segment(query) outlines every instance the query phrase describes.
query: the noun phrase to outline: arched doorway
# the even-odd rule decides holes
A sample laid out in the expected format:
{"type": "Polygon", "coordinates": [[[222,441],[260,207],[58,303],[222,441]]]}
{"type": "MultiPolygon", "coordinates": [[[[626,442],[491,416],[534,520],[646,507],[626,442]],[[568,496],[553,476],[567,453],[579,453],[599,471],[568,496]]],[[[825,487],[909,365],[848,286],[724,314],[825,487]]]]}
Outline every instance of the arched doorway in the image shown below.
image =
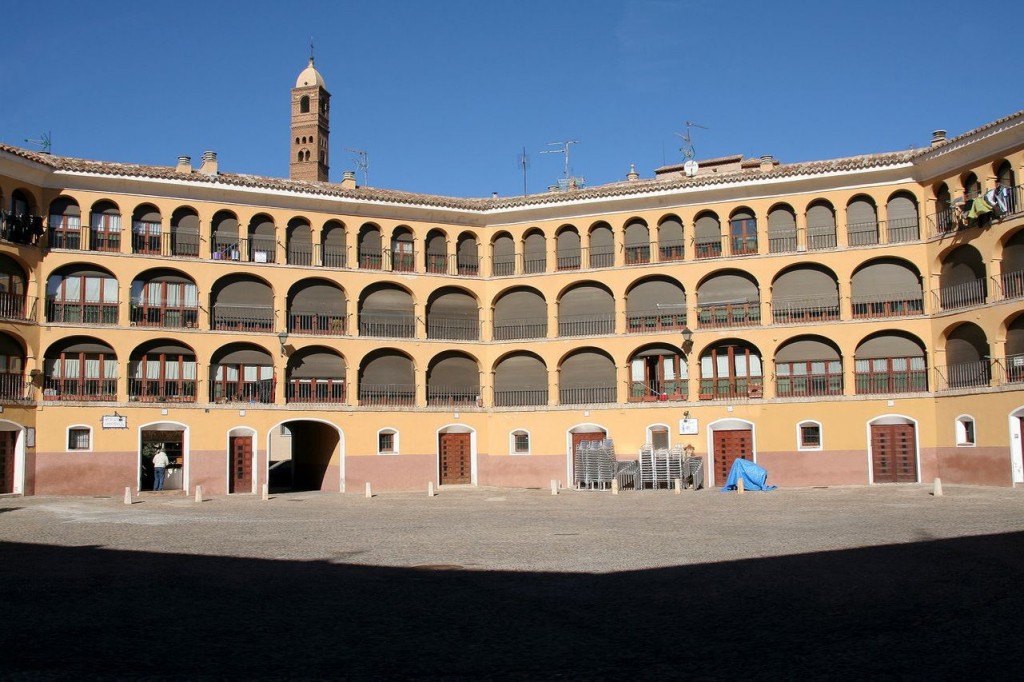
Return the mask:
{"type": "Polygon", "coordinates": [[[449,425],[438,430],[438,480],[440,485],[476,484],[477,480],[476,463],[476,435],[474,430],[468,427],[460,425],[449,425]]]}
{"type": "Polygon", "coordinates": [[[328,422],[308,419],[298,419],[283,422],[272,428],[268,438],[267,477],[270,492],[326,491],[343,491],[343,475],[342,433],[336,426],[328,422]]]}
{"type": "Polygon", "coordinates": [[[708,450],[711,454],[710,469],[712,473],[711,485],[722,485],[727,479],[730,471],[736,459],[745,459],[756,463],[756,455],[753,422],[737,419],[724,419],[709,424],[708,431],[708,450]]]}
{"type": "Polygon", "coordinates": [[[0,421],[0,494],[24,493],[24,439],[20,438],[23,431],[22,426],[10,421],[0,421]]]}
{"type": "Polygon", "coordinates": [[[139,426],[139,455],[138,468],[139,474],[138,491],[152,491],[154,481],[152,459],[158,448],[163,448],[169,459],[163,490],[168,491],[184,491],[188,489],[188,453],[187,427],[183,424],[172,422],[157,422],[139,426]]]}
{"type": "Polygon", "coordinates": [[[916,483],[919,479],[919,463],[915,421],[899,415],[885,415],[869,422],[869,463],[871,475],[870,483],[916,483]]]}
{"type": "Polygon", "coordinates": [[[592,423],[587,423],[575,426],[569,429],[567,433],[567,481],[571,484],[575,479],[574,456],[580,444],[584,442],[605,440],[608,436],[607,430],[603,427],[592,423]]]}
{"type": "Polygon", "coordinates": [[[1009,425],[1011,449],[1010,456],[1012,479],[1013,484],[1024,483],[1024,406],[1012,411],[1009,417],[1009,425]]]}

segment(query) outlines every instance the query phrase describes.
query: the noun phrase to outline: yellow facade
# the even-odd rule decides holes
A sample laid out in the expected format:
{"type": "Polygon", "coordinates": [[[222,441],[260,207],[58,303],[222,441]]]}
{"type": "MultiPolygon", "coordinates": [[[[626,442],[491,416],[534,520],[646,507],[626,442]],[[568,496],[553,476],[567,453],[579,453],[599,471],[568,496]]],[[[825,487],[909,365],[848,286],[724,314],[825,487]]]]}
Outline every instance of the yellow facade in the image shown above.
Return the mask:
{"type": "Polygon", "coordinates": [[[409,194],[308,179],[327,166],[315,157],[289,181],[223,173],[210,153],[200,166],[149,167],[68,159],[0,146],[0,194],[6,218],[0,248],[2,372],[0,430],[5,492],[32,494],[112,494],[126,487],[146,489],[152,443],[175,446],[174,488],[254,494],[263,486],[361,492],[368,481],[376,489],[420,489],[429,483],[521,486],[574,485],[574,444],[606,435],[620,460],[635,459],[641,448],[692,445],[714,484],[737,455],[759,462],[778,485],[829,485],[932,480],[998,485],[1022,483],[1021,420],[1024,415],[1024,204],[1018,179],[1024,170],[1024,111],[924,149],[803,164],[710,162],[692,176],[660,168],[655,178],[513,198],[465,199],[409,194]],[[974,217],[987,192],[995,208],[974,217]]]}

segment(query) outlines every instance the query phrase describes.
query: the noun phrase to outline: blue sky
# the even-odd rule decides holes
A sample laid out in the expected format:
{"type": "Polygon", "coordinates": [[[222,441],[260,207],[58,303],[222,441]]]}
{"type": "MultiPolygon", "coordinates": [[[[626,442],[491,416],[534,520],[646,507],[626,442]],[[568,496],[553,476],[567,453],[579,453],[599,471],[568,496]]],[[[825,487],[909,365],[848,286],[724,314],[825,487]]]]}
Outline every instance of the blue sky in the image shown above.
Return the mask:
{"type": "Polygon", "coordinates": [[[1019,52],[1024,2],[1001,3],[966,12],[963,2],[901,0],[849,2],[790,2],[686,0],[477,0],[305,2],[186,0],[160,2],[16,2],[4,10],[5,37],[0,46],[0,141],[21,146],[49,131],[56,154],[114,161],[171,165],[184,153],[197,164],[204,149],[218,151],[221,171],[285,177],[289,169],[289,91],[308,58],[310,37],[315,41],[316,64],[331,91],[331,181],[356,165],[346,148],[368,150],[371,186],[458,196],[516,195],[524,190],[517,158],[525,146],[529,158],[528,190],[537,193],[562,176],[562,156],[539,153],[551,142],[573,139],[571,169],[591,186],[623,179],[632,162],[644,178],[661,164],[682,162],[679,137],[687,120],[701,124],[692,134],[697,159],[739,153],[794,162],[926,146],[935,128],[954,135],[1024,108],[1019,52]]]}

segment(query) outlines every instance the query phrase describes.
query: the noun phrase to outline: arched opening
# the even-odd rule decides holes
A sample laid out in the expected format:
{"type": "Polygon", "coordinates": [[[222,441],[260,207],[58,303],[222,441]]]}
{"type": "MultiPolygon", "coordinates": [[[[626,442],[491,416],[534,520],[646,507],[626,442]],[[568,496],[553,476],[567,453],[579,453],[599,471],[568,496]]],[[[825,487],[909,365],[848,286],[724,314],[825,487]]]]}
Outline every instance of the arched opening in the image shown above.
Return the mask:
{"type": "Polygon", "coordinates": [[[297,419],[283,422],[271,429],[268,446],[268,466],[267,477],[269,491],[278,493],[307,491],[340,491],[342,487],[344,458],[342,449],[343,443],[341,431],[331,423],[311,419],[297,419]]]}

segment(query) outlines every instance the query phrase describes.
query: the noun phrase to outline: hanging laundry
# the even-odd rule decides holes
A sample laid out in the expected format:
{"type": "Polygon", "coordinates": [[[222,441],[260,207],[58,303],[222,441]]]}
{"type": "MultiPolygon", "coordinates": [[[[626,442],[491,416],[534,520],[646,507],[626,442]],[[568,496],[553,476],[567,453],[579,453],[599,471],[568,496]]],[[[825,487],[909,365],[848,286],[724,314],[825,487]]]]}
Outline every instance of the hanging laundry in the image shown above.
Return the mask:
{"type": "Polygon", "coordinates": [[[991,213],[992,210],[988,203],[983,199],[985,198],[980,196],[973,199],[970,203],[970,207],[967,213],[967,218],[973,220],[977,219],[982,216],[991,213]]]}

